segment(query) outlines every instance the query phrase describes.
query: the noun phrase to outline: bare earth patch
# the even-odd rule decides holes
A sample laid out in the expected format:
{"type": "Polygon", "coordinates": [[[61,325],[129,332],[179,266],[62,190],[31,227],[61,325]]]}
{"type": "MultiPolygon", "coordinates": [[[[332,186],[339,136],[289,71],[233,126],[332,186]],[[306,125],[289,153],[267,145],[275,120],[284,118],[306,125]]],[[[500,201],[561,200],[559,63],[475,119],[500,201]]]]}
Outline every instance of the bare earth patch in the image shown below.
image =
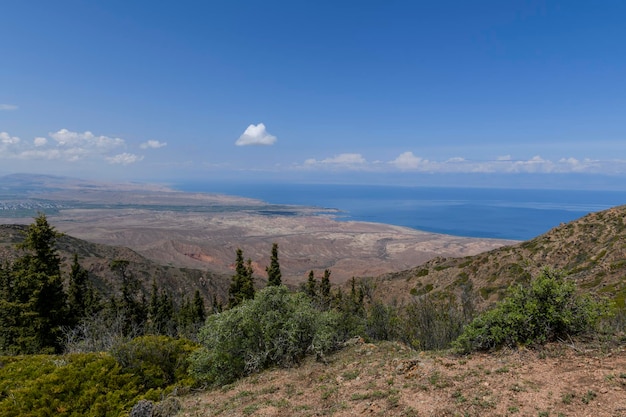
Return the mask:
{"type": "Polygon", "coordinates": [[[272,370],[249,377],[221,389],[197,393],[182,397],[183,411],[177,415],[186,417],[213,416],[357,416],[361,415],[384,416],[576,416],[613,417],[626,416],[626,349],[625,345],[599,348],[554,344],[538,350],[504,350],[496,353],[461,356],[439,353],[416,352],[396,343],[371,344],[355,341],[352,345],[328,358],[326,364],[310,358],[298,368],[272,370]]]}

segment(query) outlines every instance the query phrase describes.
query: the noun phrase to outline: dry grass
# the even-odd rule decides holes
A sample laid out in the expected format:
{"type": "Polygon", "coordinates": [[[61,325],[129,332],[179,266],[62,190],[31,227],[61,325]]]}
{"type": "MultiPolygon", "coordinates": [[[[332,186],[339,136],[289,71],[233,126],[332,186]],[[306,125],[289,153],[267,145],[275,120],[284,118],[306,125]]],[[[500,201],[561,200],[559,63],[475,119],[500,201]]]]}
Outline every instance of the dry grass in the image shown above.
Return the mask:
{"type": "Polygon", "coordinates": [[[552,344],[540,350],[504,350],[496,353],[459,356],[442,353],[415,352],[398,343],[367,344],[360,341],[330,357],[326,365],[311,358],[297,368],[272,370],[249,377],[221,389],[195,393],[182,397],[183,410],[178,416],[345,416],[363,415],[388,416],[583,416],[605,417],[626,416],[626,346],[622,345],[607,346],[552,344]]]}

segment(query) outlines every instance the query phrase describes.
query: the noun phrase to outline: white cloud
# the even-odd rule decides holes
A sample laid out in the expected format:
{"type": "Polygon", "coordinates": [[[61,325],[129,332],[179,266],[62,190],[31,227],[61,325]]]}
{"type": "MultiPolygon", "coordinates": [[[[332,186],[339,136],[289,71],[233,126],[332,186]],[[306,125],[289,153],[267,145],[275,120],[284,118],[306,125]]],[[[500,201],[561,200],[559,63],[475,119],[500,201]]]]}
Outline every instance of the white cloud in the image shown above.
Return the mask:
{"type": "Polygon", "coordinates": [[[111,149],[117,147],[124,146],[125,142],[122,138],[113,138],[105,136],[95,136],[91,131],[86,131],[82,133],[78,132],[73,132],[66,129],[62,129],[57,132],[49,133],[49,136],[53,138],[61,146],[82,146],[103,149],[111,149]]]}
{"type": "Polygon", "coordinates": [[[238,146],[261,145],[267,146],[272,145],[277,141],[276,137],[268,133],[264,124],[260,122],[257,126],[251,124],[239,138],[235,143],[238,146]]]}
{"type": "Polygon", "coordinates": [[[17,105],[5,104],[0,104],[0,111],[8,111],[17,110],[18,108],[18,106],[17,105]]]}
{"type": "Polygon", "coordinates": [[[322,165],[339,167],[343,166],[348,167],[362,166],[368,163],[362,155],[358,153],[343,153],[332,157],[321,160],[317,160],[313,158],[307,159],[304,164],[308,166],[317,165],[322,165]]]}
{"type": "Polygon", "coordinates": [[[502,155],[504,156],[499,156],[497,157],[497,161],[508,161],[512,160],[511,155],[502,155]]]}
{"type": "Polygon", "coordinates": [[[40,147],[45,146],[48,142],[48,140],[46,138],[42,137],[36,137],[33,142],[35,147],[40,147]]]}
{"type": "Polygon", "coordinates": [[[401,154],[395,159],[389,162],[400,170],[413,170],[418,168],[422,165],[429,162],[428,161],[416,156],[412,152],[408,151],[401,154]]]}
{"type": "Polygon", "coordinates": [[[10,136],[7,132],[0,132],[0,144],[3,145],[14,145],[19,143],[20,142],[20,138],[18,137],[14,137],[10,136]]]}
{"type": "Polygon", "coordinates": [[[138,162],[143,160],[143,156],[139,156],[134,154],[128,153],[124,153],[109,157],[104,158],[111,164],[116,164],[127,165],[138,162]]]}
{"type": "Polygon", "coordinates": [[[141,144],[140,147],[142,149],[157,149],[163,147],[164,147],[168,144],[165,142],[160,142],[156,140],[148,140],[148,141],[141,144]]]}

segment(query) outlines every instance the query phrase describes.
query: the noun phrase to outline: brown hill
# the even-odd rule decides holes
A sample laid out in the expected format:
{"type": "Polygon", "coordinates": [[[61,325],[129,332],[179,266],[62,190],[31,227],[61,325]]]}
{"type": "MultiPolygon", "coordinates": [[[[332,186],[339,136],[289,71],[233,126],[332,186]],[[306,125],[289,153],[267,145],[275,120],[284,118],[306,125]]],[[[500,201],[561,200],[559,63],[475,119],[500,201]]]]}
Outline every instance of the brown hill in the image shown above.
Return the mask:
{"type": "MultiPolygon", "coordinates": [[[[109,266],[112,260],[125,260],[129,261],[128,271],[138,278],[142,286],[142,290],[145,294],[149,294],[153,278],[160,287],[167,290],[179,300],[183,296],[191,298],[196,290],[200,291],[207,301],[212,300],[214,295],[219,300],[224,302],[227,298],[228,286],[230,282],[230,277],[223,274],[200,270],[160,265],[125,247],[96,244],[67,235],[63,235],[57,242],[57,248],[61,259],[63,272],[68,273],[74,254],[78,255],[80,264],[89,272],[90,280],[103,295],[109,296],[119,290],[121,284],[117,275],[111,271],[109,266]]],[[[20,254],[15,248],[15,244],[22,241],[26,225],[0,225],[0,261],[13,259],[20,254]]]]}
{"type": "Polygon", "coordinates": [[[474,255],[460,258],[436,258],[410,270],[383,275],[370,282],[374,295],[390,301],[394,299],[403,302],[424,294],[436,294],[441,297],[459,296],[464,289],[472,288],[478,295],[479,304],[485,305],[500,299],[512,283],[527,281],[532,276],[536,276],[542,268],[548,267],[565,271],[581,290],[612,297],[623,307],[626,293],[626,206],[618,206],[605,211],[590,214],[570,223],[563,224],[532,240],[474,255]]]}

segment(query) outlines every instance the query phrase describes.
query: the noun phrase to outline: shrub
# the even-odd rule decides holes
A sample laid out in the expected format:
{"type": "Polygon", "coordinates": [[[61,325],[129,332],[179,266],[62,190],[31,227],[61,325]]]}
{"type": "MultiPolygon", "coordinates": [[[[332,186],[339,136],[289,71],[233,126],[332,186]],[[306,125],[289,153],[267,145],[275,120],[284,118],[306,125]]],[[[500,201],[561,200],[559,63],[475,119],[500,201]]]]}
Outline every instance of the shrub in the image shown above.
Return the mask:
{"type": "Polygon", "coordinates": [[[298,363],[307,352],[322,354],[335,348],[341,340],[334,329],[338,327],[340,316],[335,312],[330,311],[321,313],[313,308],[308,297],[301,293],[292,294],[283,286],[269,286],[259,292],[253,300],[247,300],[238,306],[225,312],[210,316],[199,334],[200,343],[204,346],[192,355],[191,372],[199,380],[210,384],[221,385],[229,383],[245,375],[250,374],[273,365],[288,367],[298,363]]]}
{"type": "Polygon", "coordinates": [[[60,356],[37,355],[2,358],[0,369],[0,413],[3,417],[56,416],[119,416],[141,398],[144,392],[136,376],[123,371],[120,365],[108,354],[91,353],[60,356]]]}
{"type": "Polygon", "coordinates": [[[473,320],[454,343],[454,347],[462,353],[477,350],[486,350],[503,346],[514,346],[518,344],[540,344],[566,336],[592,330],[607,310],[606,303],[593,301],[589,296],[576,294],[576,287],[573,282],[565,279],[562,273],[545,268],[542,273],[527,285],[518,285],[510,288],[509,293],[496,307],[480,315],[473,320]]]}
{"type": "Polygon", "coordinates": [[[431,297],[425,297],[414,301],[403,309],[400,316],[399,339],[415,349],[426,350],[447,348],[461,333],[463,326],[466,322],[462,309],[453,302],[445,299],[435,299],[431,297]]]}
{"type": "Polygon", "coordinates": [[[125,371],[139,376],[143,385],[147,388],[162,388],[181,381],[188,377],[189,356],[198,346],[192,342],[184,339],[177,339],[160,335],[147,335],[119,344],[111,349],[111,353],[125,371]]]}

